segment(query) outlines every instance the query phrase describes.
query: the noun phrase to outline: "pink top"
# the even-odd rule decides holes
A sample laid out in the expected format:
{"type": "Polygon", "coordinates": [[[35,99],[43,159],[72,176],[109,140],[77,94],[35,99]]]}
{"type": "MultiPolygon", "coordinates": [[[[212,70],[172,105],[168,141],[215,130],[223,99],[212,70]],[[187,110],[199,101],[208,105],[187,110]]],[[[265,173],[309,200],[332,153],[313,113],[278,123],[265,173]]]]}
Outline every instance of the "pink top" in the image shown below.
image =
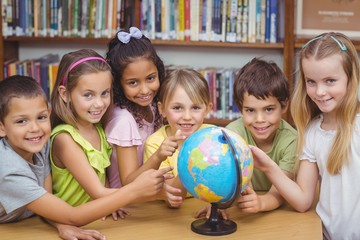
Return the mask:
{"type": "MultiPolygon", "coordinates": [[[[130,112],[126,109],[122,109],[119,107],[115,107],[111,114],[110,120],[107,124],[105,131],[108,142],[112,145],[113,151],[111,157],[111,163],[107,170],[107,174],[109,182],[111,188],[119,188],[122,186],[119,175],[117,159],[116,154],[116,149],[114,145],[125,147],[137,146],[137,150],[139,166],[143,165],[143,157],[144,143],[147,137],[151,135],[154,131],[154,122],[150,123],[144,120],[142,128],[139,128],[134,118],[130,112]]],[[[154,108],[153,111],[154,114],[154,108]]]]}

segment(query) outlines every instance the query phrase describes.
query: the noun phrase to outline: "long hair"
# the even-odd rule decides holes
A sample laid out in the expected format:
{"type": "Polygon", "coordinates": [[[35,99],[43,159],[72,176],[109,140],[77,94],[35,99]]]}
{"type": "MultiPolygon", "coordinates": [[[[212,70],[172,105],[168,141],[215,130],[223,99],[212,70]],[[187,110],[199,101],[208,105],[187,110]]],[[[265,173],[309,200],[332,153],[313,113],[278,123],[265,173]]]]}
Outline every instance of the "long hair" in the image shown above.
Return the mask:
{"type": "MultiPolygon", "coordinates": [[[[128,110],[133,116],[140,129],[143,126],[144,112],[140,110],[138,105],[125,97],[121,84],[123,73],[128,64],[129,64],[140,59],[146,59],[154,63],[158,72],[158,77],[161,85],[165,77],[165,67],[163,62],[157,54],[150,40],[144,35],[139,39],[132,37],[128,43],[123,43],[118,39],[117,35],[108,43],[108,50],[106,54],[106,59],[111,67],[113,76],[113,99],[114,105],[128,110]]],[[[156,104],[158,100],[158,95],[157,93],[152,104],[155,110],[154,130],[158,129],[163,124],[162,119],[156,107],[156,104]]]]}
{"type": "Polygon", "coordinates": [[[297,128],[298,133],[297,152],[299,157],[301,153],[304,145],[304,140],[305,130],[310,121],[321,114],[320,110],[307,94],[306,89],[305,78],[302,65],[302,60],[312,58],[317,60],[321,60],[336,54],[341,56],[343,68],[348,80],[347,87],[347,93],[342,101],[336,110],[337,122],[336,136],[328,158],[327,167],[328,172],[334,175],[339,173],[343,165],[348,161],[349,149],[352,137],[353,124],[359,107],[359,102],[357,97],[359,85],[359,62],[357,52],[350,39],[341,33],[328,32],[318,36],[308,42],[300,51],[300,68],[299,79],[296,86],[291,103],[291,110],[292,116],[297,128]],[[347,48],[342,47],[342,43],[347,48]]]}
{"type": "Polygon", "coordinates": [[[86,74],[102,72],[107,71],[111,72],[110,66],[104,61],[95,60],[87,61],[83,62],[75,67],[70,71],[69,70],[72,64],[76,63],[82,59],[89,57],[97,57],[102,58],[98,53],[93,50],[89,49],[82,49],[77,51],[68,53],[63,56],[60,62],[58,72],[54,86],[51,96],[51,106],[52,104],[51,120],[52,128],[64,123],[69,124],[75,127],[77,126],[77,117],[72,105],[71,100],[66,102],[62,99],[58,90],[60,85],[64,85],[66,88],[66,94],[69,95],[76,86],[80,77],[86,74]]]}

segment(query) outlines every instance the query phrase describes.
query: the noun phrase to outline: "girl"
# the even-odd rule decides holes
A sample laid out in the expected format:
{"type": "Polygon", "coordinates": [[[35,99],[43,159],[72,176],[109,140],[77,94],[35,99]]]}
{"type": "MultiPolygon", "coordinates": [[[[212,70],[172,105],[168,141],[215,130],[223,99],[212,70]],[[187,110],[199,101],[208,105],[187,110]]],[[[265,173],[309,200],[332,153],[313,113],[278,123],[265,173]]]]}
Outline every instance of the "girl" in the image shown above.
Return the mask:
{"type": "Polygon", "coordinates": [[[143,35],[139,29],[131,27],[129,33],[121,31],[109,42],[106,59],[111,67],[114,79],[113,83],[114,97],[113,96],[114,107],[105,128],[106,136],[108,141],[112,146],[113,152],[111,156],[111,164],[108,170],[109,183],[111,188],[118,188],[131,182],[143,171],[145,167],[139,168],[143,163],[143,144],[146,138],[162,125],[162,119],[156,107],[157,95],[160,85],[164,78],[165,74],[165,70],[163,62],[157,54],[149,39],[143,35]]]}
{"type": "Polygon", "coordinates": [[[320,35],[306,43],[300,52],[300,76],[291,105],[291,110],[298,132],[298,144],[297,149],[300,159],[296,183],[287,178],[277,165],[260,150],[253,147],[256,167],[266,173],[269,178],[284,197],[297,211],[306,211],[311,207],[314,197],[318,180],[320,183],[320,194],[316,210],[323,223],[323,235],[325,239],[360,239],[360,231],[357,224],[360,220],[360,208],[358,202],[360,198],[360,189],[353,184],[360,181],[359,171],[360,167],[360,153],[358,149],[360,142],[360,122],[358,93],[359,79],[359,62],[357,53],[350,39],[340,33],[331,32],[320,35]]]}
{"type": "MultiPolygon", "coordinates": [[[[87,202],[93,199],[97,199],[108,195],[114,193],[117,189],[105,188],[105,170],[110,164],[109,158],[111,153],[111,148],[106,141],[105,134],[100,122],[111,102],[110,94],[111,90],[112,78],[110,67],[102,57],[92,50],[85,49],[66,54],[62,59],[59,66],[59,70],[54,88],[57,90],[52,93],[51,102],[53,109],[51,116],[53,129],[51,137],[51,149],[50,156],[53,180],[53,190],[55,195],[61,198],[73,206],[78,206],[87,202]]],[[[128,213],[120,209],[112,216],[116,220],[118,215],[122,218],[128,213]]]]}
{"type": "Polygon", "coordinates": [[[94,230],[82,230],[74,226],[85,225],[119,208],[133,202],[145,200],[157,193],[162,187],[164,180],[163,174],[166,170],[157,172],[150,170],[140,176],[132,183],[108,196],[98,199],[77,207],[73,207],[51,194],[52,190],[51,185],[52,181],[48,159],[49,149],[49,140],[51,129],[49,117],[50,110],[47,98],[44,91],[35,80],[29,77],[15,75],[0,81],[0,153],[1,157],[0,166],[0,223],[14,222],[19,221],[37,214],[43,217],[58,229],[60,237],[64,239],[105,239],[104,235],[94,230]]]}
{"type": "MultiPolygon", "coordinates": [[[[158,108],[162,116],[168,123],[153,134],[145,141],[144,161],[152,162],[154,168],[170,166],[174,168],[173,174],[177,177],[177,163],[178,151],[182,144],[185,138],[189,136],[198,129],[211,126],[207,124],[203,124],[205,118],[213,106],[210,100],[210,95],[207,82],[201,74],[194,70],[188,69],[177,69],[170,72],[163,83],[159,93],[159,97],[158,108]],[[167,152],[161,151],[163,142],[172,142],[172,148],[167,152]]],[[[186,191],[182,185],[178,177],[166,182],[171,186],[182,189],[182,198],[186,197],[186,191]]],[[[172,205],[174,208],[180,206],[181,202],[177,205],[172,205]]]]}

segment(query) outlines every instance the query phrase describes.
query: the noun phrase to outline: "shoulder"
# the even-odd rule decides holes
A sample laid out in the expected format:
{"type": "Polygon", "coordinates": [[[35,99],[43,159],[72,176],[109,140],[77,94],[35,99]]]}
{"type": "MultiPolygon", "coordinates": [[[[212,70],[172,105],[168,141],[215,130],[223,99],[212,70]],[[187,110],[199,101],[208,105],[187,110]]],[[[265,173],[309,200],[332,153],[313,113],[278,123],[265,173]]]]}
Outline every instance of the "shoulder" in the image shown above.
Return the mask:
{"type": "Polygon", "coordinates": [[[112,111],[109,121],[106,124],[105,128],[105,132],[108,134],[112,132],[112,131],[116,131],[118,133],[119,130],[123,130],[127,128],[138,128],[136,121],[131,113],[126,109],[122,109],[119,107],[115,107],[112,111]]]}
{"type": "Polygon", "coordinates": [[[229,123],[226,127],[226,129],[228,129],[242,136],[243,136],[247,135],[245,134],[246,130],[244,126],[243,119],[241,118],[238,119],[233,121],[229,123]]]}
{"type": "Polygon", "coordinates": [[[161,142],[167,137],[166,128],[167,126],[168,128],[168,125],[164,125],[166,126],[163,126],[155,132],[149,136],[146,140],[147,145],[148,144],[152,142],[157,142],[161,141],[161,142]]]}
{"type": "Polygon", "coordinates": [[[296,138],[297,134],[297,133],[296,129],[292,126],[286,121],[283,119],[282,119],[279,126],[278,131],[280,135],[294,136],[292,137],[296,138]]]}

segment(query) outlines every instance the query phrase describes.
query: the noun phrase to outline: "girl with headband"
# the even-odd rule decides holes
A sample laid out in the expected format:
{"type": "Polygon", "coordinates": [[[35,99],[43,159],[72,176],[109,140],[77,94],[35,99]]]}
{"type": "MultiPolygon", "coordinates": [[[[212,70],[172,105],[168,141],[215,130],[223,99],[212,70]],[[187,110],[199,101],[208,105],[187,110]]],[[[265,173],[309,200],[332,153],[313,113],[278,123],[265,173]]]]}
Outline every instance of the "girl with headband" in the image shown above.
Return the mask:
{"type": "MultiPolygon", "coordinates": [[[[92,200],[101,198],[116,192],[116,189],[106,188],[106,169],[110,164],[111,146],[107,143],[101,121],[109,106],[111,101],[112,76],[110,67],[104,58],[92,50],[84,49],[64,55],[61,61],[55,85],[51,97],[51,102],[53,110],[51,114],[51,122],[53,129],[51,135],[50,159],[53,179],[53,190],[54,194],[73,206],[79,206],[92,200]]],[[[114,220],[124,217],[129,213],[122,208],[112,214],[114,220]]],[[[129,194],[123,196],[124,199],[129,198],[129,194]]],[[[146,182],[142,182],[141,186],[145,186],[146,182]]],[[[143,191],[149,191],[144,187],[143,191]]]]}
{"type": "MultiPolygon", "coordinates": [[[[161,162],[155,156],[143,165],[143,155],[144,143],[148,136],[149,136],[163,125],[163,121],[157,109],[158,93],[160,86],[164,79],[165,75],[165,70],[163,62],[157,54],[150,40],[142,34],[140,30],[135,27],[130,27],[129,32],[121,31],[109,42],[106,58],[112,70],[113,78],[113,97],[114,107],[106,124],[105,130],[107,139],[112,146],[113,152],[111,158],[111,163],[108,172],[110,187],[120,187],[130,183],[142,172],[149,168],[158,169],[161,162]]],[[[170,204],[178,205],[182,198],[178,195],[180,191],[165,184],[164,193],[158,198],[168,200],[170,204]]],[[[182,139],[182,136],[178,136],[172,140],[164,142],[159,150],[160,155],[172,154],[177,146],[176,139],[182,139]]]]}

